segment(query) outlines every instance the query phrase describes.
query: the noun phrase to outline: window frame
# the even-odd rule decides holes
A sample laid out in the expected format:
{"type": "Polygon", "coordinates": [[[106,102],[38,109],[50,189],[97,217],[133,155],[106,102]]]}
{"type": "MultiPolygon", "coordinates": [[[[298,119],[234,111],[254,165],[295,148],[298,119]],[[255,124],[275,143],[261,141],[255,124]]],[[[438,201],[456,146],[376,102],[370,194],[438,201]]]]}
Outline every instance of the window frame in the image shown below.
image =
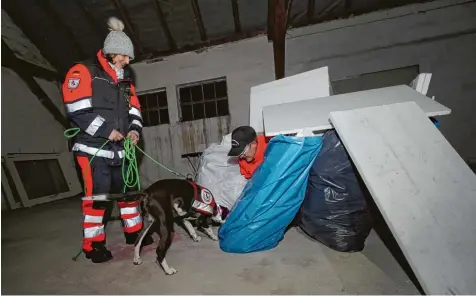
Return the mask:
{"type": "MultiPolygon", "coordinates": [[[[156,88],[144,91],[138,92],[136,94],[139,100],[139,102],[141,106],[141,110],[143,121],[143,128],[163,125],[170,124],[171,122],[170,118],[169,105],[167,92],[167,88],[165,87],[158,87],[160,88],[156,88]],[[167,104],[164,108],[164,106],[161,107],[157,101],[157,107],[152,108],[148,110],[146,105],[144,109],[144,107],[140,100],[140,96],[144,96],[159,93],[164,91],[167,104]],[[155,111],[153,110],[157,111],[159,122],[159,124],[155,125],[147,125],[145,121],[145,116],[144,112],[147,111],[155,111]],[[168,122],[166,123],[162,123],[160,113],[159,109],[160,110],[166,110],[168,115],[168,122]]],[[[147,120],[149,121],[148,117],[147,120]]]]}
{"type": "MultiPolygon", "coordinates": [[[[227,77],[225,76],[215,78],[202,80],[188,83],[178,84],[176,87],[177,105],[179,112],[179,122],[188,122],[192,121],[199,120],[222,117],[230,115],[229,103],[228,84],[227,77]],[[217,98],[216,96],[212,99],[205,100],[203,90],[204,85],[213,83],[215,84],[219,82],[224,82],[226,87],[226,96],[217,98]],[[183,102],[180,93],[181,89],[186,88],[191,88],[197,86],[202,86],[202,100],[198,101],[193,101],[191,96],[189,102],[183,102]],[[207,102],[214,102],[216,115],[211,117],[207,117],[205,106],[207,102]],[[193,108],[194,105],[203,105],[204,111],[204,118],[195,118],[193,108]],[[227,101],[227,112],[223,115],[219,115],[218,102],[221,101],[227,101]],[[183,111],[183,106],[191,106],[192,115],[191,119],[184,120],[183,111]]],[[[216,87],[215,89],[215,96],[216,94],[216,87]]]]}
{"type": "MultiPolygon", "coordinates": [[[[14,184],[9,184],[9,186],[15,186],[19,195],[23,207],[30,207],[36,205],[55,201],[73,196],[82,192],[83,190],[78,178],[73,159],[73,154],[70,152],[65,152],[63,153],[34,153],[30,154],[26,153],[14,154],[7,154],[4,160],[6,166],[12,178],[14,184]],[[37,160],[57,160],[68,186],[69,191],[45,196],[37,198],[31,199],[28,196],[22,180],[16,167],[15,162],[18,161],[34,161],[37,160]]],[[[19,207],[18,203],[13,206],[19,207]]]]}

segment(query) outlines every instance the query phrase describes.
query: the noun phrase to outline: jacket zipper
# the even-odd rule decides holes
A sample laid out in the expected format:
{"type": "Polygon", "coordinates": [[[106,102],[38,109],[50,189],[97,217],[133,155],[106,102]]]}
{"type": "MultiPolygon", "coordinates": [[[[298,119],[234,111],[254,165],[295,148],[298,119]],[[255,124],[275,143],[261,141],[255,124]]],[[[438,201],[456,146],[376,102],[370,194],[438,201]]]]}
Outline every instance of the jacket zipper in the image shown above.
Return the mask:
{"type": "MultiPolygon", "coordinates": [[[[117,103],[117,109],[115,113],[116,115],[119,114],[120,110],[120,87],[118,82],[116,85],[117,96],[117,100],[116,105],[117,103]]],[[[116,130],[120,132],[121,132],[121,126],[119,121],[120,121],[119,117],[116,117],[115,120],[116,126],[116,130]]]]}

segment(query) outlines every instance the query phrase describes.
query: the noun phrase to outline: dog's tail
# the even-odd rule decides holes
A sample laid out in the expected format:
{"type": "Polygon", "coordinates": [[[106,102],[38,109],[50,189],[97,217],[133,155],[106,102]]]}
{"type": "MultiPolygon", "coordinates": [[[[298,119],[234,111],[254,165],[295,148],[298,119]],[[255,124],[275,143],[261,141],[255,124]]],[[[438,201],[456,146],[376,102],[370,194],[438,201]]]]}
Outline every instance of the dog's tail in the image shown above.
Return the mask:
{"type": "Polygon", "coordinates": [[[82,200],[103,201],[132,201],[140,199],[145,199],[143,198],[147,196],[147,192],[138,191],[134,191],[136,192],[131,192],[112,194],[109,193],[105,194],[97,194],[83,197],[82,200]]]}

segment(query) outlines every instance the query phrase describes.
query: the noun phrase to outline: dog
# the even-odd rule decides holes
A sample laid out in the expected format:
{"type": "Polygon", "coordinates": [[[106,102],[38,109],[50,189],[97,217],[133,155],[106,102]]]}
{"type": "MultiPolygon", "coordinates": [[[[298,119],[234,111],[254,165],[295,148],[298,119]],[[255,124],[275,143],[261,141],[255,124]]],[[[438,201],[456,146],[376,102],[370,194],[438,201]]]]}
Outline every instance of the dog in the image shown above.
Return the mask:
{"type": "MultiPolygon", "coordinates": [[[[196,222],[197,228],[202,228],[207,235],[214,241],[218,241],[218,237],[213,231],[211,227],[213,222],[223,224],[221,209],[216,203],[212,194],[208,189],[200,186],[189,179],[163,179],[154,183],[144,190],[140,192],[131,192],[122,194],[106,195],[101,195],[102,198],[127,199],[139,199],[143,221],[148,220],[149,225],[143,228],[136,241],[134,247],[134,265],[140,265],[142,262],[140,255],[141,246],[143,238],[148,234],[157,233],[160,239],[156,249],[157,261],[168,276],[177,273],[177,270],[167,264],[166,258],[166,254],[172,243],[175,223],[182,224],[194,241],[199,242],[202,238],[196,233],[191,221],[196,222]]],[[[98,200],[100,196],[93,196],[98,200]]]]}

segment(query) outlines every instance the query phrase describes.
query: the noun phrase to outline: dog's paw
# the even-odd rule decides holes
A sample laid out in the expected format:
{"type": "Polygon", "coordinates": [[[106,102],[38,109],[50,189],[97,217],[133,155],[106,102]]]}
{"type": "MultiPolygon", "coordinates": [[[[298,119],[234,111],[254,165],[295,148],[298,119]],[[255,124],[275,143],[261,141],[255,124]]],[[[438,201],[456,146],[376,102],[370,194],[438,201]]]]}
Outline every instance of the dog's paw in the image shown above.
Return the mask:
{"type": "Polygon", "coordinates": [[[197,235],[197,236],[192,237],[193,241],[198,242],[200,242],[202,239],[202,237],[201,237],[197,235]]]}
{"type": "Polygon", "coordinates": [[[177,273],[177,270],[171,267],[166,268],[168,269],[164,269],[165,273],[168,275],[172,275],[177,273]]]}
{"type": "Polygon", "coordinates": [[[134,261],[134,265],[140,265],[144,262],[143,261],[140,257],[139,259],[135,259],[134,261]]]}

